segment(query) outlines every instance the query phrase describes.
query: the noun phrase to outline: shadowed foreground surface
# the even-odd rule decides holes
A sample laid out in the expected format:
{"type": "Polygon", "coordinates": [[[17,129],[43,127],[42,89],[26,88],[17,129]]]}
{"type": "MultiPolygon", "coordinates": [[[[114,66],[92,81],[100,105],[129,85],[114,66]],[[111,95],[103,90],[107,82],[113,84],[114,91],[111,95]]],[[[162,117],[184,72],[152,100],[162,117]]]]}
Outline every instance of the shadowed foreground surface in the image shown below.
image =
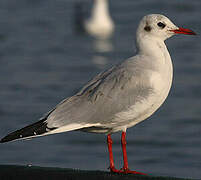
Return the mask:
{"type": "Polygon", "coordinates": [[[47,179],[50,180],[57,179],[84,180],[90,180],[94,179],[99,180],[119,180],[117,179],[126,180],[176,180],[184,180],[183,178],[163,177],[147,176],[135,175],[129,174],[131,175],[127,175],[121,174],[123,175],[113,174],[109,173],[111,172],[97,171],[77,170],[73,169],[57,168],[48,167],[28,166],[8,165],[0,165],[0,179],[3,180],[7,180],[7,179],[11,180],[16,179],[30,179],[28,180],[37,179],[43,180],[47,179]]]}

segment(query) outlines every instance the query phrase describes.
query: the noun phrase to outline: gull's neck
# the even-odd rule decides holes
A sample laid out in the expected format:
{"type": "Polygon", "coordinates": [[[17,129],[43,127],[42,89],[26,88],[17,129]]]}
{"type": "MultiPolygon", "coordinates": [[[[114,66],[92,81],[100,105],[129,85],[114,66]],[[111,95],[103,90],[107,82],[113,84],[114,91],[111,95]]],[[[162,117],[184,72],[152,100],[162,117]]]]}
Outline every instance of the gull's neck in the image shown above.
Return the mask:
{"type": "Polygon", "coordinates": [[[139,34],[136,39],[136,42],[138,54],[140,54],[152,56],[160,56],[162,52],[163,53],[168,53],[169,55],[169,53],[165,44],[164,41],[157,38],[146,36],[141,37],[139,34]]]}
{"type": "Polygon", "coordinates": [[[171,66],[172,64],[170,55],[166,46],[163,40],[160,39],[155,37],[146,35],[147,36],[142,36],[139,34],[138,34],[136,39],[137,51],[138,54],[148,56],[155,60],[157,63],[164,64],[168,64],[171,66]]]}

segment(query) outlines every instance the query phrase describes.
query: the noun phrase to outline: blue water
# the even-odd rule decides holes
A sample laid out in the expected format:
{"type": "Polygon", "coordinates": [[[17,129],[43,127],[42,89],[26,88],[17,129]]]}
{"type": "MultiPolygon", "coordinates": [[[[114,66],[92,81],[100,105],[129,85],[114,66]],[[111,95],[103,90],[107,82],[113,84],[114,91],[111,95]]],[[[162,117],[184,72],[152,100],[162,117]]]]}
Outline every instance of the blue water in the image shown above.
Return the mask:
{"type": "MultiPolygon", "coordinates": [[[[36,121],[45,113],[62,100],[76,92],[92,77],[104,69],[133,55],[135,51],[135,31],[141,17],[150,13],[159,13],[167,15],[175,24],[189,28],[200,34],[201,0],[188,1],[190,0],[175,1],[147,0],[140,1],[122,0],[110,1],[110,10],[116,26],[115,33],[111,40],[102,42],[87,36],[82,36],[75,33],[73,23],[74,5],[76,0],[48,0],[44,1],[30,0],[13,1],[1,0],[0,5],[0,117],[1,121],[0,132],[0,138],[8,133],[36,121]]],[[[129,164],[131,169],[154,175],[200,178],[201,173],[201,56],[200,35],[195,37],[180,35],[168,40],[167,44],[173,60],[174,68],[174,81],[169,97],[161,108],[150,118],[127,131],[128,151],[129,164]]],[[[93,170],[107,170],[109,163],[106,142],[106,136],[101,134],[91,134],[80,132],[68,132],[60,134],[38,138],[27,141],[18,141],[0,145],[0,164],[15,164],[45,166],[52,166],[93,170]]],[[[123,165],[119,141],[120,133],[113,134],[115,162],[119,168],[123,165]]],[[[83,0],[90,8],[92,0],[83,0]]]]}

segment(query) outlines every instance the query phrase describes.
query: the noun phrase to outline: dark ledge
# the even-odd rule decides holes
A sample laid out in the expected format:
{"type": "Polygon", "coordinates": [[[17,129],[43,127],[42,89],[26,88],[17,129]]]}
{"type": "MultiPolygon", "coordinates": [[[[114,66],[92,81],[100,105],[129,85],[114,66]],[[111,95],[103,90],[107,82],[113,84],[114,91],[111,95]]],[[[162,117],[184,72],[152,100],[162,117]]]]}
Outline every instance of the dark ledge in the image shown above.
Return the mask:
{"type": "Polygon", "coordinates": [[[45,167],[31,166],[8,165],[7,165],[0,165],[0,179],[3,180],[14,180],[18,179],[23,180],[54,180],[103,180],[186,180],[181,178],[167,177],[146,176],[140,175],[136,175],[128,174],[130,175],[120,174],[122,175],[117,174],[113,174],[109,172],[101,171],[81,170],[62,168],[45,167]]]}

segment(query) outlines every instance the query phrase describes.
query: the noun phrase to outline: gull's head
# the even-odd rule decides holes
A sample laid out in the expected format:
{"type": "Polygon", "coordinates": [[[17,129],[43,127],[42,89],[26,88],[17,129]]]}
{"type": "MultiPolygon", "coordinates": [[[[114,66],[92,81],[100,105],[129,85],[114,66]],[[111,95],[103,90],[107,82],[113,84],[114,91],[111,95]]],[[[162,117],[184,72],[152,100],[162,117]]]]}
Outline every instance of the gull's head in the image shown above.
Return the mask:
{"type": "Polygon", "coordinates": [[[163,40],[163,41],[172,36],[176,34],[182,34],[195,35],[195,34],[192,30],[188,29],[183,29],[185,28],[178,27],[165,16],[160,14],[152,14],[144,16],[139,25],[137,32],[137,36],[142,37],[140,38],[146,37],[155,38],[163,40]]]}

